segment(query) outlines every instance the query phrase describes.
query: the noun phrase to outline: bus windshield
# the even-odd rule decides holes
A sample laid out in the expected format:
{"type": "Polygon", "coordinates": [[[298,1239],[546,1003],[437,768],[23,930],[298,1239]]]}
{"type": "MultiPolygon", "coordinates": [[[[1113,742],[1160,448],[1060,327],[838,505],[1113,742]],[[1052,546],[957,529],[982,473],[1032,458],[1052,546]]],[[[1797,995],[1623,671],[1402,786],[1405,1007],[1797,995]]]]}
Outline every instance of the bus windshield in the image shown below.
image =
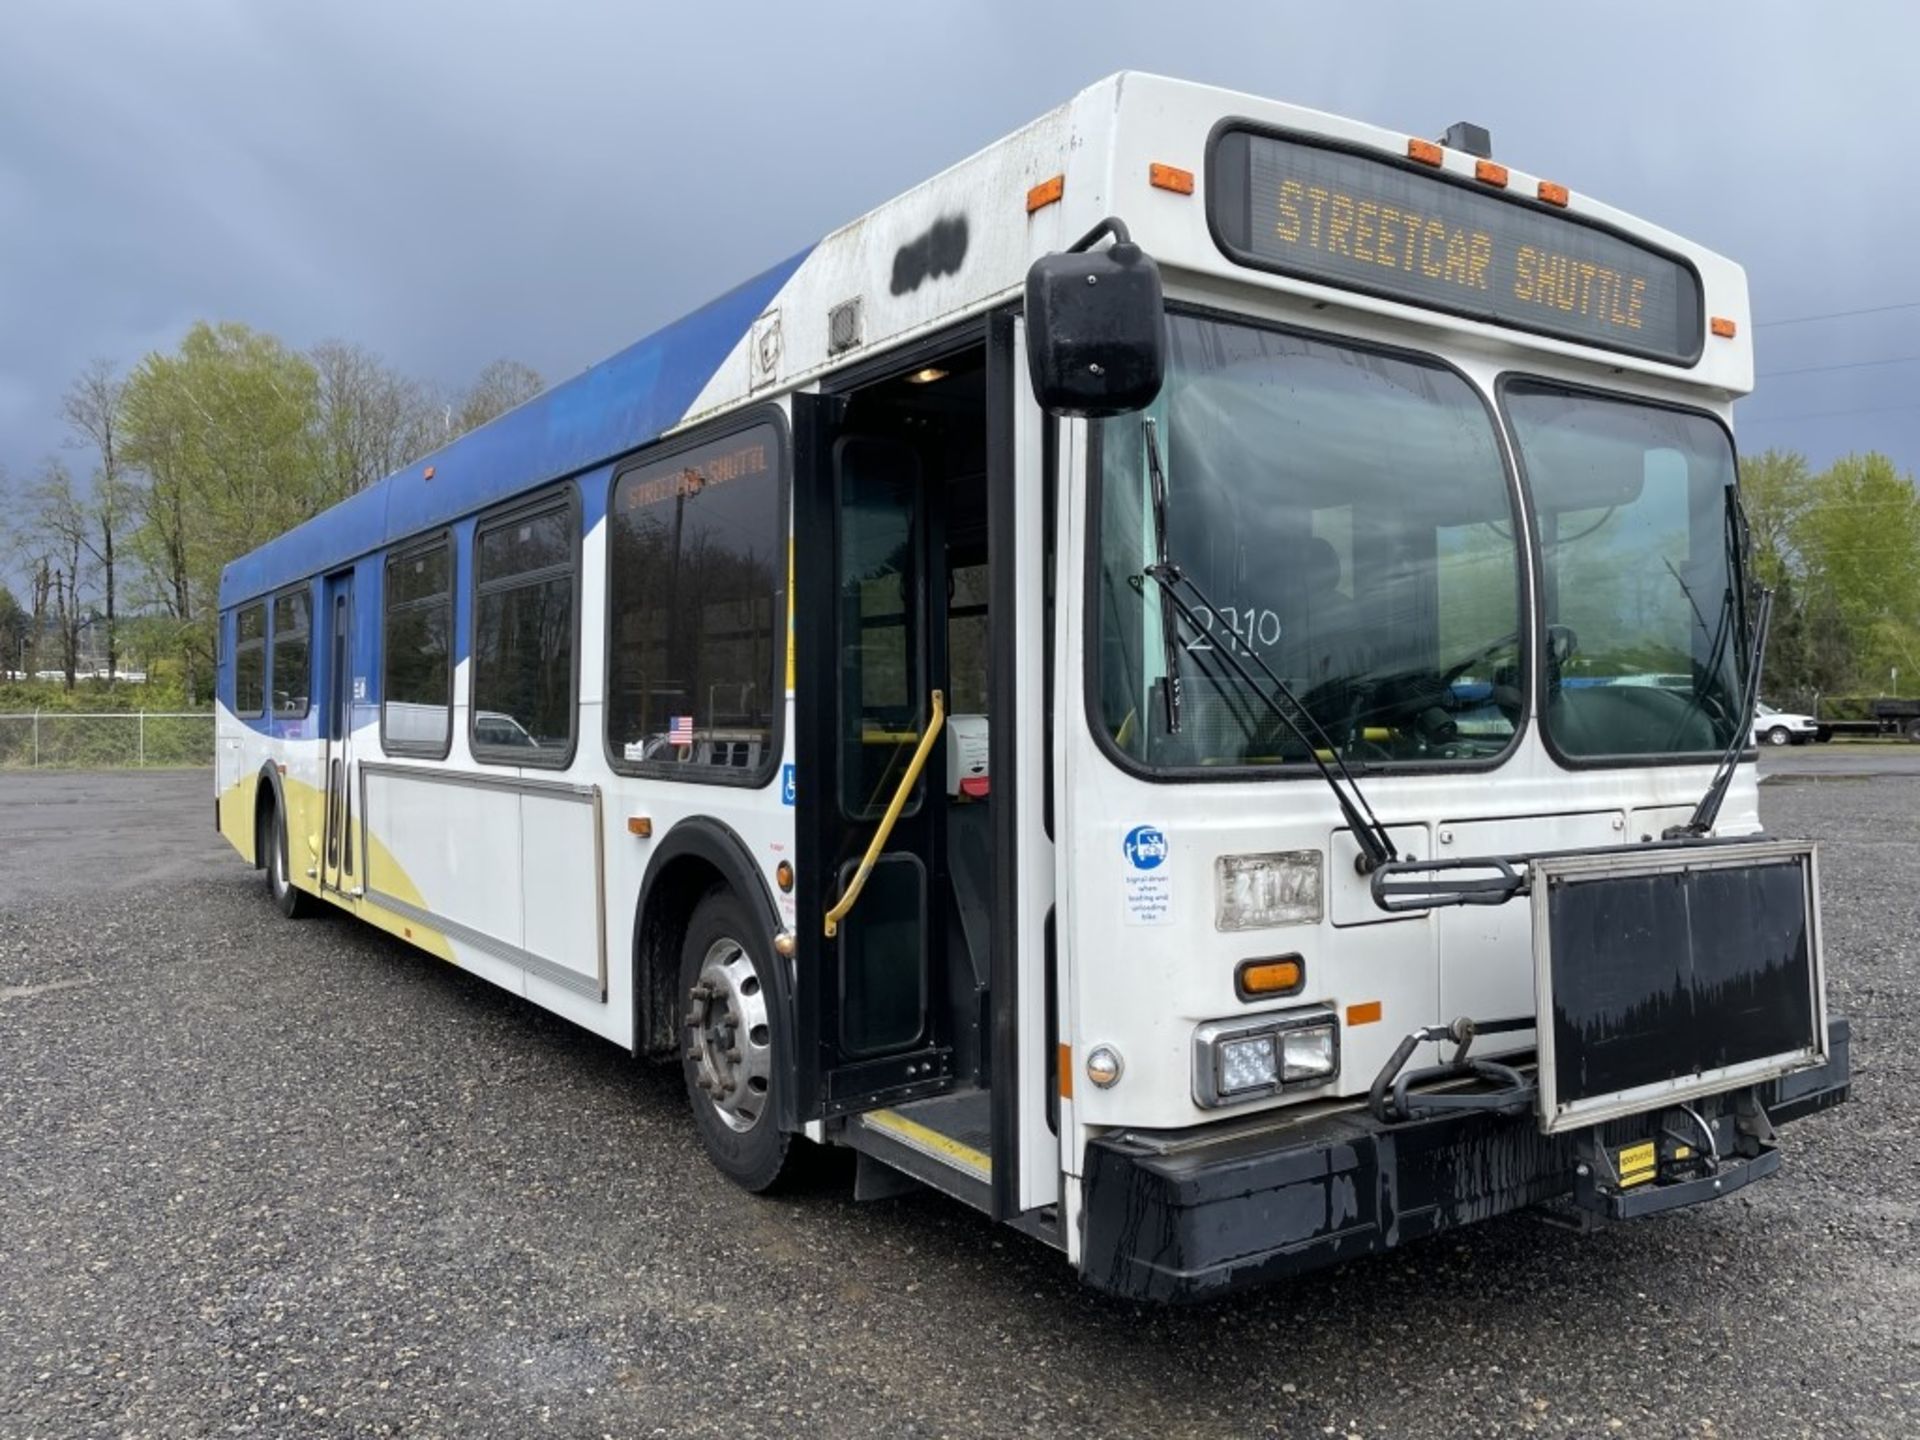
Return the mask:
{"type": "Polygon", "coordinates": [[[1306,746],[1245,687],[1219,653],[1257,654],[1290,688],[1350,764],[1483,762],[1507,750],[1521,714],[1521,588],[1512,497],[1487,405],[1459,374],[1434,362],[1205,317],[1171,315],[1168,381],[1150,410],[1100,423],[1095,710],[1120,754],[1154,770],[1309,763],[1306,746]],[[1154,419],[1165,456],[1168,554],[1212,601],[1171,648],[1162,643],[1158,589],[1140,575],[1155,555],[1142,422],[1154,419]],[[1169,653],[1181,674],[1180,729],[1170,733],[1163,699],[1169,653]]]}
{"type": "Polygon", "coordinates": [[[1720,751],[1750,723],[1740,712],[1746,644],[1731,506],[1736,464],[1723,427],[1705,415],[1533,381],[1511,381],[1503,388],[1503,401],[1537,518],[1544,609],[1552,644],[1543,720],[1548,740],[1570,758],[1720,751]]]}

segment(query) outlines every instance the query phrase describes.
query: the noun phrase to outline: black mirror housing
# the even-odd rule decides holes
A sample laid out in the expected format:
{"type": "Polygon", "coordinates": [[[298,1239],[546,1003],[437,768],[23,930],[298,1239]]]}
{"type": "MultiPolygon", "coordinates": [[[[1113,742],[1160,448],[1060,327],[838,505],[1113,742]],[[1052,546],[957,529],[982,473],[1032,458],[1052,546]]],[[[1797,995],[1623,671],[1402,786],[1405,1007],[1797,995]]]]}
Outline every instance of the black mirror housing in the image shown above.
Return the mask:
{"type": "Polygon", "coordinates": [[[1162,285],[1157,264],[1126,236],[1125,227],[1110,219],[1071,251],[1041,257],[1029,270],[1026,283],[1027,348],[1031,383],[1040,406],[1053,415],[1099,418],[1139,411],[1156,399],[1164,381],[1166,344],[1162,285]],[[1115,244],[1098,250],[1085,248],[1105,233],[1116,234],[1115,244]]]}

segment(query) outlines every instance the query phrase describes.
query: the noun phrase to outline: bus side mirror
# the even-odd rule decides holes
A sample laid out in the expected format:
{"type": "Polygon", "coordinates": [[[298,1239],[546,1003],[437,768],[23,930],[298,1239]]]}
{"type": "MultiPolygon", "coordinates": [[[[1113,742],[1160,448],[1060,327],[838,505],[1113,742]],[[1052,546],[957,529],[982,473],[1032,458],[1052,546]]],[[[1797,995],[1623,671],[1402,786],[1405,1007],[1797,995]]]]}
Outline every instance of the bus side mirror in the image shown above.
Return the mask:
{"type": "Polygon", "coordinates": [[[1027,348],[1031,381],[1038,404],[1052,415],[1101,418],[1145,409],[1157,396],[1163,384],[1166,346],[1162,288],[1158,268],[1117,219],[1108,219],[1066,252],[1044,256],[1032,265],[1026,279],[1027,348]],[[1091,245],[1107,233],[1115,236],[1113,245],[1095,251],[1091,245]]]}

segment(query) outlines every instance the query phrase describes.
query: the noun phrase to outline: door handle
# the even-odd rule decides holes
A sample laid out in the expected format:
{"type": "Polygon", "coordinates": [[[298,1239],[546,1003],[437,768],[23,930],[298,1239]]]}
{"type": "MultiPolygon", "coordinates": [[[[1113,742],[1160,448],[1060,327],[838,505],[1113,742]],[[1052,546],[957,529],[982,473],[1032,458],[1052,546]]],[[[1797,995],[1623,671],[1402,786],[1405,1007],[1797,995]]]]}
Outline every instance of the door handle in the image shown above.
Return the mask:
{"type": "Polygon", "coordinates": [[[890,803],[883,815],[856,872],[843,895],[827,913],[824,923],[824,935],[830,939],[836,937],[838,926],[855,904],[879,856],[885,848],[897,821],[923,769],[932,747],[944,725],[945,711],[943,691],[936,689],[931,692],[931,711],[928,725],[921,737],[890,803]]]}

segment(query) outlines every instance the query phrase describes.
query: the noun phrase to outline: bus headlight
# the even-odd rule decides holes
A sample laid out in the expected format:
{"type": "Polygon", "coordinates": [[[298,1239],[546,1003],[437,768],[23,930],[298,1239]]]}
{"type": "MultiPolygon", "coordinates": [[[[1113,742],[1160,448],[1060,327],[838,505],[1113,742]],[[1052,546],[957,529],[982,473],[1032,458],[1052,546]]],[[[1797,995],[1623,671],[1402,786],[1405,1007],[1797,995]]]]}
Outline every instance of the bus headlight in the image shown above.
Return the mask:
{"type": "Polygon", "coordinates": [[[1253,1017],[1207,1023],[1196,1030],[1194,1057],[1194,1096],[1198,1104],[1210,1108],[1262,1098],[1287,1089],[1326,1084],[1339,1073],[1338,1026],[1334,1012],[1322,1006],[1253,1017]]]}

